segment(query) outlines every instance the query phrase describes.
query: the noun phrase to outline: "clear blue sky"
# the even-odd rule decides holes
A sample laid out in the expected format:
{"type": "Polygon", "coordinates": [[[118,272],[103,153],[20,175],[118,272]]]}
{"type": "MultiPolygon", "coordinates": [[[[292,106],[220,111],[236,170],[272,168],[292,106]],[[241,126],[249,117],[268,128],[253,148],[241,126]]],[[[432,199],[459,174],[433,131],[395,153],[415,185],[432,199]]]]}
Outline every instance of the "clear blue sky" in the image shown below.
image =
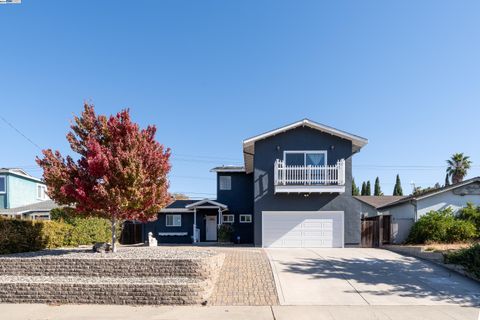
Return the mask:
{"type": "MultiPolygon", "coordinates": [[[[142,125],[157,124],[158,140],[173,150],[171,192],[184,192],[197,197],[215,197],[215,175],[208,170],[215,165],[242,163],[242,139],[306,117],[367,138],[371,141],[354,159],[354,176],[358,182],[380,176],[384,193],[391,194],[396,173],[400,173],[405,191],[411,191],[410,180],[423,187],[444,182],[445,159],[455,152],[464,152],[471,156],[474,165],[468,177],[480,175],[480,34],[480,1],[257,1],[180,1],[51,1],[25,0],[19,5],[0,5],[0,115],[41,147],[69,151],[65,138],[72,114],[80,112],[84,100],[93,102],[100,113],[110,114],[126,107],[130,108],[134,119],[142,125]]],[[[38,149],[0,119],[1,167],[22,167],[38,177],[42,174],[34,162],[38,149]]]]}

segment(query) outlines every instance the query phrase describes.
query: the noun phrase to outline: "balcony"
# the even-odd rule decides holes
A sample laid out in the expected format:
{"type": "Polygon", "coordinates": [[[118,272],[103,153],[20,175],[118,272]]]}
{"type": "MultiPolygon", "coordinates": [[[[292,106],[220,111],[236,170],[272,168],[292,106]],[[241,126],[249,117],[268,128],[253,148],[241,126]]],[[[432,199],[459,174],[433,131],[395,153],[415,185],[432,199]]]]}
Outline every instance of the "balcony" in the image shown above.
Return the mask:
{"type": "Polygon", "coordinates": [[[345,160],[343,159],[339,160],[336,165],[316,166],[286,166],[283,160],[276,159],[274,167],[274,179],[275,193],[345,193],[345,160]]]}

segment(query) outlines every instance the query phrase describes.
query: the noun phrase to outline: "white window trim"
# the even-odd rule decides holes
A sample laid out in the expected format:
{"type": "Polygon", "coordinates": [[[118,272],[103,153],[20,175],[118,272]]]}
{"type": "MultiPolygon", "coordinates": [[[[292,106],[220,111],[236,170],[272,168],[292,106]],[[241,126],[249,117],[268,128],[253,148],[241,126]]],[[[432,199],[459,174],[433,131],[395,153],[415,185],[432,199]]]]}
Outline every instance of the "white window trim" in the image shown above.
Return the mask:
{"type": "MultiPolygon", "coordinates": [[[[166,214],[165,219],[166,219],[165,224],[166,227],[181,227],[182,225],[182,215],[180,214],[166,214]],[[180,224],[178,225],[172,224],[168,224],[168,216],[179,216],[180,218],[180,224]]],[[[174,220],[176,219],[172,218],[172,222],[174,222],[174,220]]]]}
{"type": "Polygon", "coordinates": [[[223,224],[224,223],[230,223],[230,224],[234,223],[235,219],[235,216],[232,214],[224,214],[222,217],[223,224]],[[227,217],[231,217],[231,221],[226,221],[225,217],[226,218],[227,217]]]}
{"type": "Polygon", "coordinates": [[[250,214],[241,214],[239,218],[239,222],[242,223],[252,223],[252,215],[250,214]],[[242,217],[244,218],[248,217],[249,219],[249,221],[242,221],[242,217]]]}
{"type": "Polygon", "coordinates": [[[36,194],[37,200],[47,200],[46,190],[47,190],[46,186],[42,184],[36,184],[36,194]],[[42,197],[40,197],[38,196],[38,192],[39,188],[41,188],[43,189],[42,193],[42,197]]]}
{"type": "Polygon", "coordinates": [[[0,175],[0,178],[3,178],[4,184],[3,182],[4,187],[4,191],[0,191],[0,194],[5,194],[7,190],[7,184],[6,180],[7,180],[5,175],[0,175]]]}
{"type": "Polygon", "coordinates": [[[304,166],[306,166],[306,154],[309,153],[320,154],[324,154],[325,161],[324,166],[328,165],[327,150],[285,150],[283,153],[283,160],[286,165],[286,155],[289,154],[304,154],[304,166]]]}
{"type": "Polygon", "coordinates": [[[219,190],[224,191],[231,191],[232,189],[232,177],[229,175],[220,175],[219,178],[219,190]],[[221,182],[222,178],[228,178],[229,182],[229,188],[222,188],[222,184],[221,182]]]}

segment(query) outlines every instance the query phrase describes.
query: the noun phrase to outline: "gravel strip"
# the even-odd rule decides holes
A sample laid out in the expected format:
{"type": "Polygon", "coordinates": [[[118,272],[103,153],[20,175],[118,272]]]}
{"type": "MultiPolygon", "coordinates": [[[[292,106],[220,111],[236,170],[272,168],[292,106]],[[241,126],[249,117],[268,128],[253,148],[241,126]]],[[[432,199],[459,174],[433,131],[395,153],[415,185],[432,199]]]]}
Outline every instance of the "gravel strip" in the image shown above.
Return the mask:
{"type": "Polygon", "coordinates": [[[219,254],[215,251],[210,249],[187,247],[189,248],[175,247],[168,247],[160,246],[158,247],[120,247],[116,253],[93,253],[90,249],[80,248],[59,249],[45,250],[34,252],[30,252],[4,255],[0,255],[0,259],[30,258],[35,259],[55,259],[59,258],[64,259],[150,259],[154,260],[161,259],[166,259],[187,260],[208,258],[219,254]]]}
{"type": "Polygon", "coordinates": [[[4,275],[0,277],[0,284],[11,283],[34,283],[67,284],[130,284],[167,285],[176,285],[201,283],[203,280],[183,277],[131,277],[127,278],[111,277],[80,277],[52,276],[12,276],[4,275]]]}

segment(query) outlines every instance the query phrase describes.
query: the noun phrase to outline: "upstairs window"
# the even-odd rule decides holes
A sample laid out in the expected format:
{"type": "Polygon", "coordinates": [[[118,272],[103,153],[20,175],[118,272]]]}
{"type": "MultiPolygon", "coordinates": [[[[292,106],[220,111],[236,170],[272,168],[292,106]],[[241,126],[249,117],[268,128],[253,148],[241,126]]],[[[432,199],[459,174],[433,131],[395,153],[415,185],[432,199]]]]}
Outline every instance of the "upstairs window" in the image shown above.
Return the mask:
{"type": "Polygon", "coordinates": [[[220,176],[219,179],[219,186],[220,190],[231,190],[231,176],[220,176]]]}
{"type": "Polygon", "coordinates": [[[327,151],[284,151],[284,161],[286,166],[325,166],[327,163],[327,151]]]}
{"type": "Polygon", "coordinates": [[[42,200],[47,200],[48,198],[47,194],[46,193],[46,187],[47,186],[38,184],[37,187],[37,199],[42,200]]]}
{"type": "Polygon", "coordinates": [[[0,194],[6,193],[6,177],[4,176],[0,176],[0,194]]]}

